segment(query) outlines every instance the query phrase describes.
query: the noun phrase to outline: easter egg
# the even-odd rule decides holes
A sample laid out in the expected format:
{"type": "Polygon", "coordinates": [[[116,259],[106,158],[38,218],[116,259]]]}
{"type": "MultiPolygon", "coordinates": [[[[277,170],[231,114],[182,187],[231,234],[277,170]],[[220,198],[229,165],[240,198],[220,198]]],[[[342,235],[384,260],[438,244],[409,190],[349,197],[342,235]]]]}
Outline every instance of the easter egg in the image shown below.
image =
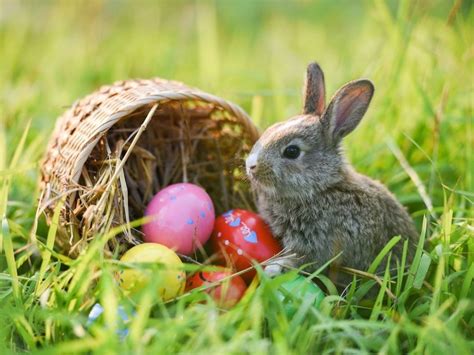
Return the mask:
{"type": "Polygon", "coordinates": [[[120,259],[123,262],[132,264],[135,263],[150,263],[161,264],[162,268],[158,269],[146,268],[147,267],[138,268],[140,265],[135,268],[122,269],[118,274],[119,285],[130,295],[136,294],[150,283],[153,277],[159,278],[156,292],[158,297],[162,300],[169,300],[181,294],[184,288],[186,275],[182,270],[183,264],[174,251],[162,245],[154,243],[144,243],[133,247],[126,252],[120,259]]]}
{"type": "Polygon", "coordinates": [[[297,275],[297,276],[280,284],[278,293],[279,297],[284,303],[287,312],[296,311],[296,303],[301,303],[305,300],[308,300],[314,307],[318,307],[325,296],[324,292],[313,282],[301,275],[297,275]]]}
{"type": "Polygon", "coordinates": [[[201,271],[196,273],[188,278],[186,284],[186,290],[191,290],[203,286],[209,286],[209,288],[205,288],[204,292],[208,293],[220,307],[226,308],[230,308],[239,302],[239,301],[243,296],[247,288],[247,287],[243,279],[238,275],[231,277],[232,271],[221,267],[219,270],[213,271],[201,271]]]}
{"type": "MultiPolygon", "coordinates": [[[[239,270],[243,270],[252,266],[252,261],[260,263],[265,261],[281,251],[281,247],[278,242],[272,235],[270,229],[260,216],[252,212],[239,209],[235,209],[227,212],[216,218],[214,229],[210,240],[214,251],[219,254],[219,263],[223,264],[227,263],[239,270]]],[[[249,283],[255,275],[255,271],[251,271],[241,275],[249,283]]]]}
{"type": "Polygon", "coordinates": [[[144,240],[148,242],[158,243],[166,246],[182,254],[189,255],[197,248],[205,244],[209,238],[212,231],[215,219],[214,207],[211,199],[204,189],[196,185],[188,183],[179,183],[164,188],[155,195],[146,208],[145,215],[152,219],[143,226],[144,240]]]}

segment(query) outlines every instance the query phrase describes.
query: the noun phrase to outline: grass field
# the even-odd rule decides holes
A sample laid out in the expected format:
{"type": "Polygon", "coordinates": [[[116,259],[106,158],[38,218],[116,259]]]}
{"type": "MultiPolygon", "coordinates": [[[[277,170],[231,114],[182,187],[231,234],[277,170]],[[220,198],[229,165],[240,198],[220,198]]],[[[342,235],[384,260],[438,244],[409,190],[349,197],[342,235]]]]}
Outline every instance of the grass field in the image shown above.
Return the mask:
{"type": "Polygon", "coordinates": [[[474,350],[474,213],[474,8],[471,1],[383,1],[143,1],[0,1],[0,353],[28,351],[50,353],[204,353],[209,354],[250,353],[254,354],[361,353],[472,354],[474,350]],[[307,63],[316,59],[325,71],[329,95],[347,81],[366,76],[375,82],[376,93],[366,117],[345,144],[349,157],[358,170],[384,182],[408,208],[426,245],[424,250],[419,246],[414,264],[408,271],[399,270],[397,277],[382,277],[384,286],[373,301],[362,299],[374,281],[360,280],[342,296],[322,275],[329,292],[318,311],[302,300],[296,313],[288,316],[274,291],[282,279],[264,280],[260,288],[230,311],[222,312],[212,303],[189,305],[198,295],[166,305],[154,304],[151,289],[143,292],[124,340],[117,333],[117,304],[129,310],[132,304],[121,297],[112,277],[117,264],[102,257],[98,242],[77,260],[70,260],[50,249],[56,233],[42,222],[33,230],[38,192],[37,184],[39,163],[56,118],[76,99],[107,83],[124,78],[157,76],[179,80],[240,104],[261,128],[300,112],[302,80],[307,63]],[[104,318],[88,327],[87,314],[96,301],[105,306],[104,318]],[[31,234],[39,241],[39,252],[31,246],[31,234]]]}

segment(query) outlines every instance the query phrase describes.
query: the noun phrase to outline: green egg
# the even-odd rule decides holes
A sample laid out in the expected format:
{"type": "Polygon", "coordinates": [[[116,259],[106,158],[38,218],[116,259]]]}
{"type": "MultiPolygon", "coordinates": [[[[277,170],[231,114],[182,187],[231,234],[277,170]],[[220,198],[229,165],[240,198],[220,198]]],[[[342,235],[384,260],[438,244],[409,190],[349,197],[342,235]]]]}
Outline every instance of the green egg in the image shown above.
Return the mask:
{"type": "Polygon", "coordinates": [[[312,281],[300,275],[296,275],[295,277],[279,285],[278,292],[278,296],[283,302],[287,314],[294,314],[300,305],[307,302],[311,303],[313,307],[318,308],[325,296],[324,292],[312,281]]]}

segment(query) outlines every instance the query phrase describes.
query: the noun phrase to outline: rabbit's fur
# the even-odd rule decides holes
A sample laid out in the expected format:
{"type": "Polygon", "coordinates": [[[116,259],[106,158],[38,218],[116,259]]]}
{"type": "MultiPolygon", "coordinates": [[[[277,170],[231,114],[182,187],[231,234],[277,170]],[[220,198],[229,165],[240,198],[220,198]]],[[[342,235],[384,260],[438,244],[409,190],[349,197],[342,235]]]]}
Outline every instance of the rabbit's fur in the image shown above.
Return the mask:
{"type": "MultiPolygon", "coordinates": [[[[354,130],[366,112],[374,92],[373,84],[368,79],[349,82],[336,93],[326,109],[325,104],[324,76],[320,68],[315,62],[308,66],[305,90],[305,97],[303,114],[272,126],[265,131],[255,145],[246,161],[247,173],[257,197],[258,211],[269,224],[275,236],[280,239],[284,247],[297,257],[283,262],[295,266],[310,264],[309,271],[314,270],[342,252],[335,264],[365,271],[380,251],[392,237],[399,235],[409,240],[407,261],[411,260],[417,236],[412,220],[407,212],[389,191],[382,184],[356,172],[346,160],[341,149],[341,139],[354,130]],[[301,152],[297,158],[292,159],[282,156],[288,146],[297,146],[301,152]]],[[[403,243],[399,242],[392,252],[392,260],[401,256],[403,243]]]]}

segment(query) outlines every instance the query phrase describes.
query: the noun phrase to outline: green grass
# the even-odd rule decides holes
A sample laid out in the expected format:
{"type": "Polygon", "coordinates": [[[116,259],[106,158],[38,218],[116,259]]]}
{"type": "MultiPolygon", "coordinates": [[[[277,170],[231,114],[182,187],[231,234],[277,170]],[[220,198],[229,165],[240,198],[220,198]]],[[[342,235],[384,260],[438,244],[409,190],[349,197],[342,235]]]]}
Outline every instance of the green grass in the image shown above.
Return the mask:
{"type": "Polygon", "coordinates": [[[362,353],[366,352],[468,354],[474,351],[474,226],[473,222],[474,178],[473,84],[474,80],[474,9],[471,1],[260,1],[162,1],[26,1],[0,0],[0,352],[41,351],[48,353],[111,352],[162,353],[362,353]],[[150,288],[140,297],[125,340],[116,334],[118,303],[131,312],[131,302],[121,296],[112,275],[121,266],[101,254],[101,243],[113,235],[98,236],[86,254],[73,261],[53,250],[55,229],[35,220],[39,163],[56,118],[75,100],[102,85],[123,78],[159,76],[179,80],[238,103],[251,114],[261,128],[301,111],[301,85],[307,62],[317,60],[325,71],[329,94],[347,81],[365,76],[375,81],[376,95],[360,127],[346,141],[347,154],[358,170],[384,182],[408,208],[427,243],[424,251],[420,246],[414,263],[406,273],[400,265],[397,275],[381,275],[382,289],[371,302],[362,298],[374,281],[359,280],[341,296],[324,276],[318,276],[330,290],[319,311],[303,300],[295,314],[287,315],[275,291],[281,279],[263,280],[260,288],[229,312],[221,312],[212,304],[190,304],[203,295],[194,295],[166,305],[155,303],[150,288]],[[88,312],[96,301],[105,306],[104,317],[90,327],[86,326],[88,312]],[[36,239],[41,251],[32,248],[31,239],[36,239]]]}

